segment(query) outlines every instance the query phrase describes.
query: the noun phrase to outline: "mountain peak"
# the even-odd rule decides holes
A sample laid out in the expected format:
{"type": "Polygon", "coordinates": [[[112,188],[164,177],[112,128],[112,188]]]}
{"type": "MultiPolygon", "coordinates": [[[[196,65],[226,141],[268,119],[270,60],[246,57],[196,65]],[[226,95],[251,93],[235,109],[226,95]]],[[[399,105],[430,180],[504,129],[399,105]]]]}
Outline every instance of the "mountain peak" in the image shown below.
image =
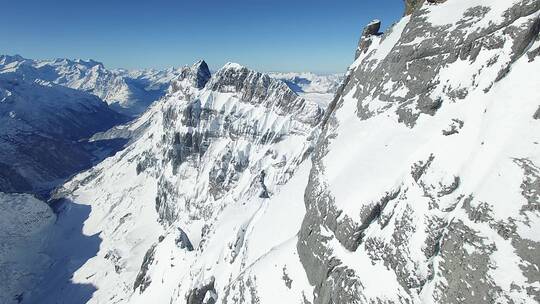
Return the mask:
{"type": "Polygon", "coordinates": [[[204,65],[206,65],[208,64],[204,61],[206,60],[200,59],[199,60],[195,62],[192,66],[193,67],[204,65]]]}
{"type": "Polygon", "coordinates": [[[379,33],[381,26],[381,21],[377,19],[375,19],[366,25],[363,31],[362,36],[362,37],[366,37],[374,35],[378,35],[381,33],[379,33]]]}
{"type": "Polygon", "coordinates": [[[219,70],[215,74],[206,86],[206,88],[212,91],[222,93],[231,93],[238,97],[240,101],[246,103],[263,105],[264,107],[273,109],[278,115],[284,115],[291,114],[298,117],[298,120],[313,126],[317,124],[321,115],[324,111],[314,102],[302,98],[295,92],[284,82],[278,79],[273,78],[268,74],[255,71],[236,63],[227,63],[219,70]]]}
{"type": "Polygon", "coordinates": [[[181,70],[180,74],[177,79],[172,82],[169,88],[170,93],[181,91],[185,94],[192,91],[192,88],[200,89],[204,88],[211,77],[211,73],[207,64],[204,60],[200,60],[189,66],[184,66],[181,70]]]}
{"type": "Polygon", "coordinates": [[[221,69],[221,70],[225,70],[232,69],[237,70],[244,69],[245,67],[237,63],[231,62],[227,62],[221,69]]]}
{"type": "Polygon", "coordinates": [[[92,59],[85,60],[83,59],[75,59],[74,62],[78,64],[82,65],[89,68],[94,68],[92,67],[98,66],[103,68],[104,67],[103,63],[97,61],[92,59]]]}
{"type": "Polygon", "coordinates": [[[22,61],[26,60],[25,58],[20,55],[16,54],[14,55],[0,55],[0,64],[5,65],[14,62],[18,61],[22,61]]]}
{"type": "Polygon", "coordinates": [[[212,80],[211,86],[213,90],[222,92],[227,91],[242,92],[246,90],[251,91],[257,89],[260,91],[258,97],[264,96],[263,92],[267,92],[270,87],[272,86],[276,88],[282,85],[286,87],[286,85],[280,81],[273,79],[268,75],[263,73],[251,70],[237,63],[228,62],[222,68],[218,70],[212,80]]]}
{"type": "Polygon", "coordinates": [[[195,73],[195,77],[194,81],[197,88],[203,88],[211,77],[211,73],[207,64],[204,60],[201,59],[192,65],[191,70],[195,73]]]}

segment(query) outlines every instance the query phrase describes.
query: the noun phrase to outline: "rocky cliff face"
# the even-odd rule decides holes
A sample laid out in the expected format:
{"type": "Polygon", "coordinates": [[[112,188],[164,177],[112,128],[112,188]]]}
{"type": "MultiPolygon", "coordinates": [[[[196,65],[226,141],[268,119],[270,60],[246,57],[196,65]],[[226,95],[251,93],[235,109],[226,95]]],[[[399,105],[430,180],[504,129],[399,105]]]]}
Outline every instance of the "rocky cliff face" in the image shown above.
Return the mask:
{"type": "MultiPolygon", "coordinates": [[[[135,303],[148,301],[202,303],[245,301],[244,289],[236,278],[281,245],[293,250],[304,208],[301,197],[305,179],[290,181],[299,172],[306,177],[308,158],[318,136],[318,126],[325,112],[320,107],[298,96],[284,83],[236,64],[228,64],[211,76],[206,63],[200,62],[183,69],[178,79],[172,83],[167,96],[155,104],[140,118],[147,121],[145,129],[126,149],[86,172],[75,177],[55,194],[56,204],[62,205],[79,204],[91,206],[92,211],[84,226],[84,234],[89,235],[99,234],[100,241],[99,252],[73,273],[73,283],[94,285],[97,290],[81,296],[76,285],[64,283],[60,289],[36,291],[34,295],[47,303],[59,298],[76,300],[85,297],[91,302],[115,301],[135,303]],[[284,187],[294,187],[297,200],[279,194],[284,187]]],[[[295,271],[301,275],[299,262],[276,273],[278,282],[282,282],[284,273],[295,271]]],[[[246,278],[253,299],[258,297],[253,276],[246,278]]],[[[301,299],[302,288],[297,288],[296,298],[301,299]]]]}
{"type": "Polygon", "coordinates": [[[540,162],[538,124],[534,117],[540,98],[538,89],[540,1],[464,1],[454,0],[436,4],[431,1],[408,1],[406,16],[381,36],[370,32],[361,41],[355,62],[351,65],[345,84],[333,103],[312,159],[313,165],[305,195],[306,211],[297,246],[303,266],[314,289],[310,302],[317,303],[534,303],[540,300],[538,261],[540,255],[538,178],[540,162]]]}
{"type": "Polygon", "coordinates": [[[443,3],[447,0],[404,0],[405,8],[404,14],[405,16],[409,15],[418,10],[422,8],[422,7],[426,2],[430,4],[434,4],[443,3]]]}

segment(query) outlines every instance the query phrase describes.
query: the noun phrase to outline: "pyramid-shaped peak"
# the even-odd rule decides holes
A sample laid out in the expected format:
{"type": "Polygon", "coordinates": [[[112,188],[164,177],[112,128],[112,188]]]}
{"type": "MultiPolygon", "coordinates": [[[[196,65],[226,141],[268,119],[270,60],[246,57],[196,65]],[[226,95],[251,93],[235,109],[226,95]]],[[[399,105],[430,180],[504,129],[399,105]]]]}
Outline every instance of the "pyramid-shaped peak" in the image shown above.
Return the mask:
{"type": "Polygon", "coordinates": [[[200,60],[193,64],[191,68],[193,72],[195,77],[194,81],[197,88],[203,88],[211,77],[211,73],[209,68],[207,64],[204,60],[200,60]]]}

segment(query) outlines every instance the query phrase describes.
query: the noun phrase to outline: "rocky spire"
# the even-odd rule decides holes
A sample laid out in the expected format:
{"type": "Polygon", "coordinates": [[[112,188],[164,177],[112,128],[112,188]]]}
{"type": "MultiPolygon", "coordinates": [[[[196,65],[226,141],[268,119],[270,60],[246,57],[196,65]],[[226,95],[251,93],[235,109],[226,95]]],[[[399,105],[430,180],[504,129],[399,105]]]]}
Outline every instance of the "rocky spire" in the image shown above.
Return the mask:
{"type": "Polygon", "coordinates": [[[187,96],[193,89],[203,89],[211,77],[211,73],[207,64],[204,60],[199,60],[190,67],[188,66],[183,67],[181,72],[177,79],[172,82],[169,88],[170,93],[181,91],[187,96]]]}
{"type": "Polygon", "coordinates": [[[192,65],[191,69],[194,73],[194,83],[197,88],[203,88],[211,77],[211,73],[207,64],[204,60],[200,60],[196,62],[196,63],[192,65]]]}
{"type": "Polygon", "coordinates": [[[380,35],[383,34],[379,32],[381,25],[381,21],[376,19],[375,19],[365,26],[356,51],[355,58],[355,59],[359,57],[361,53],[366,51],[368,49],[372,42],[371,37],[380,35]]]}

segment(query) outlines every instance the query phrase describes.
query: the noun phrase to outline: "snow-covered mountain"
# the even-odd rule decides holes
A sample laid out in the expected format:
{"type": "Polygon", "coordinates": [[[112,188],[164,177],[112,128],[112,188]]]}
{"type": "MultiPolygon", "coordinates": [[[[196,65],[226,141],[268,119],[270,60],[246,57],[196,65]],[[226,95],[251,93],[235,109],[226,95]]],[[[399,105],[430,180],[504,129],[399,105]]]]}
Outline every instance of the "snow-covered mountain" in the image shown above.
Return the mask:
{"type": "Polygon", "coordinates": [[[319,75],[312,73],[293,73],[270,73],[269,75],[274,78],[284,81],[291,89],[304,98],[317,103],[325,108],[332,100],[334,96],[344,79],[344,74],[337,74],[319,75]]]}
{"type": "MultiPolygon", "coordinates": [[[[188,293],[190,298],[223,296],[228,293],[231,299],[237,296],[230,283],[252,263],[272,251],[272,247],[287,243],[288,248],[294,248],[294,237],[300,226],[304,208],[301,200],[276,201],[279,205],[271,204],[274,197],[280,197],[280,191],[298,171],[307,172],[308,157],[314,146],[324,111],[318,106],[298,96],[284,83],[236,64],[227,64],[211,76],[205,62],[199,62],[191,67],[184,68],[179,79],[172,84],[166,97],[153,105],[137,121],[148,121],[147,125],[135,141],[125,149],[90,170],[75,177],[55,194],[54,208],[59,211],[55,234],[62,248],[88,248],[85,238],[73,233],[71,217],[79,217],[81,206],[88,206],[92,211],[84,219],[83,234],[88,236],[99,235],[99,244],[91,249],[95,256],[78,268],[65,269],[65,265],[78,264],[79,251],[49,249],[45,250],[53,261],[39,288],[24,294],[25,301],[40,299],[40,303],[54,303],[58,298],[72,303],[85,302],[167,302],[171,297],[182,302],[188,293]],[[275,212],[282,214],[287,233],[274,233],[267,227],[275,212]],[[212,286],[203,292],[199,290],[203,286],[212,286]],[[216,265],[223,271],[216,271],[211,265],[216,265]]],[[[294,184],[300,197],[304,180],[300,179],[294,184]]]]}
{"type": "Polygon", "coordinates": [[[540,128],[540,74],[540,0],[486,1],[451,0],[447,1],[407,1],[409,13],[384,34],[379,33],[380,22],[370,24],[360,41],[355,62],[350,66],[344,86],[331,106],[312,160],[313,164],[305,194],[306,214],[299,235],[297,247],[303,267],[314,290],[307,300],[314,303],[537,303],[540,299],[540,128]]]}
{"type": "MultiPolygon", "coordinates": [[[[540,131],[540,97],[538,72],[540,68],[540,2],[536,0],[425,0],[407,0],[405,16],[382,34],[380,21],[370,22],[362,33],[355,59],[327,110],[298,94],[279,80],[230,62],[211,76],[204,61],[181,69],[179,78],[170,85],[166,95],[130,124],[98,135],[104,138],[131,137],[131,145],[86,172],[77,175],[55,192],[51,205],[57,218],[54,225],[41,221],[49,245],[41,248],[43,262],[31,275],[35,288],[22,289],[25,283],[11,283],[6,301],[28,303],[183,303],[194,304],[237,303],[538,303],[540,296],[540,131]]],[[[26,207],[47,216],[48,211],[26,207]]]]}
{"type": "Polygon", "coordinates": [[[13,56],[1,55],[0,60],[0,74],[6,74],[10,77],[28,81],[41,80],[46,81],[93,94],[107,102],[112,108],[120,113],[131,116],[140,114],[154,101],[164,95],[171,81],[177,77],[180,70],[172,68],[163,71],[155,70],[128,71],[122,70],[107,70],[102,63],[92,60],[72,60],[66,59],[44,60],[35,60],[27,59],[17,55],[13,56]]]}
{"type": "Polygon", "coordinates": [[[290,73],[268,73],[273,78],[279,79],[287,83],[288,86],[297,93],[335,93],[339,87],[345,76],[341,74],[336,74],[320,75],[306,72],[302,73],[288,72],[290,73]]]}
{"type": "Polygon", "coordinates": [[[104,131],[115,125],[127,121],[125,117],[113,111],[101,100],[93,95],[46,82],[32,82],[11,77],[5,73],[0,76],[0,192],[27,192],[44,194],[64,179],[75,173],[90,167],[113,149],[119,148],[120,141],[97,142],[89,143],[84,141],[97,132],[104,131]]]}

